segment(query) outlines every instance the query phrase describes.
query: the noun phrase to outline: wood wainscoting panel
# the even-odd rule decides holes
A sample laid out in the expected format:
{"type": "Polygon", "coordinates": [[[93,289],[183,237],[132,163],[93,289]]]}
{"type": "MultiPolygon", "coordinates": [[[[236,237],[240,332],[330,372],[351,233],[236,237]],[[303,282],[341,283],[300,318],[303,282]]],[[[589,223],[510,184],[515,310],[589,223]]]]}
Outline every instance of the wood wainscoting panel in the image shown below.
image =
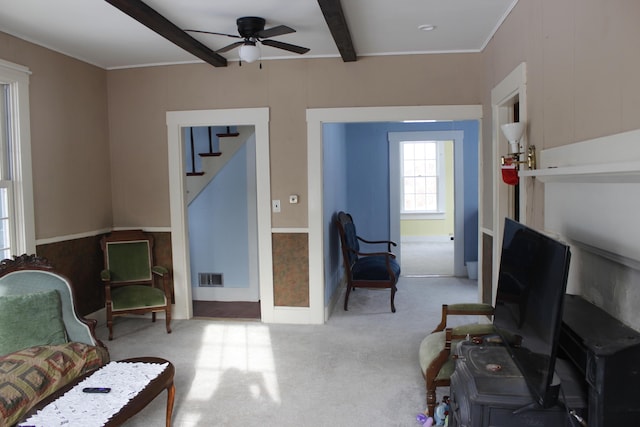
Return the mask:
{"type": "Polygon", "coordinates": [[[272,233],[273,253],[273,270],[274,306],[300,307],[309,307],[309,284],[308,233],[272,233]]]}
{"type": "MultiPolygon", "coordinates": [[[[54,267],[55,271],[65,276],[70,280],[73,287],[79,313],[84,316],[104,308],[105,303],[104,290],[100,278],[100,273],[104,267],[103,255],[100,244],[103,234],[94,236],[78,238],[37,245],[36,254],[47,259],[54,267]]],[[[150,232],[154,237],[154,260],[156,265],[161,265],[172,271],[171,232],[150,232]]]]}
{"type": "Polygon", "coordinates": [[[100,246],[101,235],[86,237],[39,245],[35,248],[37,255],[45,258],[53,265],[55,272],[63,275],[69,279],[73,288],[78,312],[84,316],[104,308],[105,303],[104,290],[100,280],[100,272],[104,268],[102,252],[100,246]]]}

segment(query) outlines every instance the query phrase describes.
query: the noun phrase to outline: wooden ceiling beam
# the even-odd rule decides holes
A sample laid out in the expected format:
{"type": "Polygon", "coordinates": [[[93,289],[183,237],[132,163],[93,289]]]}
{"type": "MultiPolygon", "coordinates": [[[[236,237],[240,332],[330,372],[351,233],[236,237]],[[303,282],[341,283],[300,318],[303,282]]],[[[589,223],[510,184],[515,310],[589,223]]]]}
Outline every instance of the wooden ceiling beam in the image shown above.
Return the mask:
{"type": "Polygon", "coordinates": [[[155,32],[185,50],[206,62],[216,67],[223,67],[227,66],[227,60],[185,32],[156,11],[140,0],[104,0],[155,32]]]}
{"type": "Polygon", "coordinates": [[[337,47],[344,62],[352,62],[357,60],[357,58],[345,16],[341,4],[340,0],[317,0],[321,9],[337,47]]]}

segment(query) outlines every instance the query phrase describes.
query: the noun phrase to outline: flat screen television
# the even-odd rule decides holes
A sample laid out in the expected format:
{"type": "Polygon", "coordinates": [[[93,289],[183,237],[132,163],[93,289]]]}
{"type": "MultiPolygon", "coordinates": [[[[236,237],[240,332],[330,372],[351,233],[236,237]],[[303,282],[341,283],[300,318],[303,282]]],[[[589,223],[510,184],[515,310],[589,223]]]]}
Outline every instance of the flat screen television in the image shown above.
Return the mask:
{"type": "Polygon", "coordinates": [[[545,408],[553,406],[557,403],[559,382],[554,376],[555,362],[570,260],[570,249],[568,245],[513,220],[507,218],[505,223],[494,318],[494,325],[501,336],[512,358],[522,373],[536,403],[545,408]]]}

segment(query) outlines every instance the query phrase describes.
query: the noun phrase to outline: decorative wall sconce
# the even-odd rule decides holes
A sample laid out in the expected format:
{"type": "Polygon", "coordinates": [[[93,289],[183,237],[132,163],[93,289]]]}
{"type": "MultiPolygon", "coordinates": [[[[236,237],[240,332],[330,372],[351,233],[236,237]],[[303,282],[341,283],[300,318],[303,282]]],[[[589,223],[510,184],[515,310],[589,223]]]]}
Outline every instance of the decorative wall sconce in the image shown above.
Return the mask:
{"type": "Polygon", "coordinates": [[[515,122],[513,123],[503,124],[501,127],[503,133],[509,142],[509,155],[501,157],[501,165],[512,165],[527,164],[529,169],[536,169],[536,160],[535,145],[530,145],[525,154],[519,144],[525,129],[525,123],[521,122],[515,122]],[[526,154],[526,160],[520,160],[520,155],[526,154]]]}
{"type": "Polygon", "coordinates": [[[515,122],[501,125],[501,129],[504,135],[509,142],[509,154],[515,154],[520,153],[520,149],[519,142],[522,137],[524,133],[525,127],[525,122],[515,122]]]}

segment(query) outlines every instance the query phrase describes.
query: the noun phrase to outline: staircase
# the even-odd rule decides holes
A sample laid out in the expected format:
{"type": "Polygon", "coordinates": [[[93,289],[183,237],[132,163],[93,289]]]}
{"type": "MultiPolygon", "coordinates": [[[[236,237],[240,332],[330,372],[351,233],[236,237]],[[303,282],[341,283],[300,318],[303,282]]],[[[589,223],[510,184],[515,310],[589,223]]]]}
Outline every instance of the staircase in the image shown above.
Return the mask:
{"type": "Polygon", "coordinates": [[[186,139],[188,148],[185,155],[187,165],[185,165],[187,170],[186,189],[187,204],[191,203],[235,154],[255,132],[254,126],[227,127],[222,133],[219,127],[208,127],[206,136],[199,127],[187,129],[186,139]],[[198,131],[193,133],[194,128],[198,131]]]}

